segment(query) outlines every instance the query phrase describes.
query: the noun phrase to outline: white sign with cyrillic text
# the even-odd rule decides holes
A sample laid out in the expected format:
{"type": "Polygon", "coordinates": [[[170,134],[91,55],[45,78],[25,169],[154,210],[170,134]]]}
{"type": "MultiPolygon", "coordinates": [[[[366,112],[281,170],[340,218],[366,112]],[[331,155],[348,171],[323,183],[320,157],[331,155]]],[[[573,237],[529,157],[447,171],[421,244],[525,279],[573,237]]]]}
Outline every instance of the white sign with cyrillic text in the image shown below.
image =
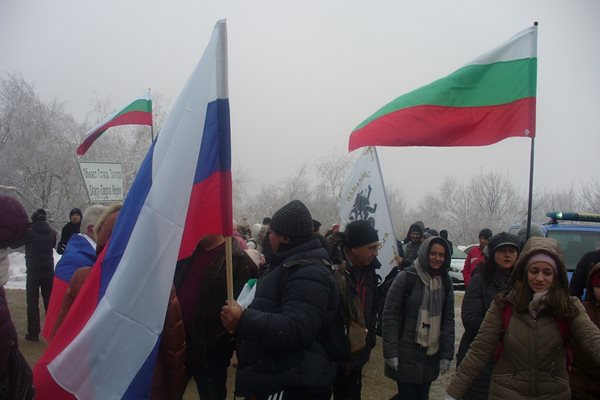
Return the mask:
{"type": "Polygon", "coordinates": [[[123,182],[122,165],[119,163],[95,162],[80,162],[79,164],[90,202],[119,201],[123,201],[123,182]]]}

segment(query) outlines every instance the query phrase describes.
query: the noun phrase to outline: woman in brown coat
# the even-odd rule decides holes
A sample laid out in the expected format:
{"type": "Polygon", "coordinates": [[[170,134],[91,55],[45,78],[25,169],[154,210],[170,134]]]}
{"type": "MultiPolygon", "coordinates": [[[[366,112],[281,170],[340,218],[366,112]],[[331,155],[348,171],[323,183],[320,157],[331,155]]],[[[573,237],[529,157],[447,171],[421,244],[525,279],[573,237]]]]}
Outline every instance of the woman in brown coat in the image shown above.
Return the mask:
{"type": "Polygon", "coordinates": [[[589,319],[582,304],[577,298],[568,296],[568,281],[563,258],[557,241],[548,238],[532,237],[526,244],[515,266],[506,292],[502,292],[494,299],[477,336],[447,389],[447,399],[460,399],[480,372],[496,353],[498,358],[492,373],[489,399],[562,399],[571,400],[565,340],[584,345],[587,352],[596,363],[600,363],[600,331],[589,319]]]}

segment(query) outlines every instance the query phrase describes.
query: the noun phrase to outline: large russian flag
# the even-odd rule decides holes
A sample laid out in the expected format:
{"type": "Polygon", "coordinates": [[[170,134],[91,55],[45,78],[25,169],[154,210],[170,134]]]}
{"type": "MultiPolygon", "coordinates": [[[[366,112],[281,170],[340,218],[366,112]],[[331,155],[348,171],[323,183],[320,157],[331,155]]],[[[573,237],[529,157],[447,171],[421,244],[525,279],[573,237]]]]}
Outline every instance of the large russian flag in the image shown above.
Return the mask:
{"type": "Polygon", "coordinates": [[[69,283],[75,271],[79,268],[94,265],[96,258],[95,242],[86,235],[79,233],[71,237],[63,254],[55,267],[53,283],[51,295],[42,332],[42,336],[49,341],[52,339],[52,332],[59,313],[62,306],[63,298],[69,286],[69,283]]]}
{"type": "Polygon", "coordinates": [[[149,389],[164,320],[176,262],[179,255],[185,258],[203,234],[213,233],[231,234],[232,226],[231,210],[230,137],[227,73],[227,43],[226,23],[223,19],[216,24],[209,44],[142,165],[120,213],[108,245],[100,255],[71,310],[34,370],[34,381],[38,399],[149,399],[149,389]]]}

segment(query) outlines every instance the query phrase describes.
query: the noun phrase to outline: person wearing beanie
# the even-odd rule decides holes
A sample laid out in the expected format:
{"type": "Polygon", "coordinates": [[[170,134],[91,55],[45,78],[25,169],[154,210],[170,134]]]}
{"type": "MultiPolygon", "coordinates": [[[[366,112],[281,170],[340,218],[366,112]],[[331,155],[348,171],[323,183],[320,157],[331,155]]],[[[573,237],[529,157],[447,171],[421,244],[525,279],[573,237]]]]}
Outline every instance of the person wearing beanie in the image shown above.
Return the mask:
{"type": "MultiPolygon", "coordinates": [[[[71,279],[76,270],[82,267],[93,265],[96,259],[96,241],[95,226],[97,221],[103,214],[107,208],[105,205],[96,204],[91,206],[86,209],[81,220],[81,224],[83,228],[81,233],[77,233],[72,236],[60,259],[55,266],[52,290],[43,329],[42,330],[42,336],[49,342],[52,338],[54,325],[61,307],[62,301],[71,279]]],[[[113,206],[120,207],[120,203],[113,206]]]]}
{"type": "Polygon", "coordinates": [[[484,250],[492,236],[492,231],[487,228],[483,228],[479,233],[478,238],[479,242],[479,246],[474,248],[470,250],[465,261],[462,273],[464,282],[465,288],[467,288],[470,282],[472,272],[474,271],[478,264],[485,261],[484,250]]]}
{"type": "Polygon", "coordinates": [[[571,393],[568,369],[570,365],[569,348],[580,346],[596,365],[600,365],[600,330],[589,318],[584,307],[577,298],[569,296],[567,271],[559,244],[554,238],[532,237],[525,244],[512,271],[507,287],[496,296],[487,312],[476,337],[447,389],[447,399],[462,399],[469,388],[492,358],[496,360],[491,377],[488,399],[542,399],[571,400],[571,393]]]}
{"type": "Polygon", "coordinates": [[[454,292],[448,272],[451,261],[448,244],[444,239],[438,236],[434,236],[422,242],[417,258],[412,266],[399,272],[388,291],[383,312],[383,354],[385,361],[385,375],[396,381],[398,392],[395,398],[427,400],[431,385],[440,375],[447,372],[454,353],[455,330],[454,313],[454,292]]]}
{"type": "Polygon", "coordinates": [[[70,221],[64,225],[61,231],[60,240],[57,246],[57,253],[62,255],[64,252],[67,244],[71,237],[76,234],[80,232],[80,227],[83,216],[81,210],[78,208],[74,208],[69,212],[69,217],[70,221]]]}
{"type": "Polygon", "coordinates": [[[423,222],[417,221],[410,226],[407,235],[407,239],[403,242],[405,243],[404,250],[404,257],[402,262],[399,269],[403,269],[410,266],[414,261],[417,257],[418,250],[423,240],[424,226],[423,222]]]}
{"type": "Polygon", "coordinates": [[[376,329],[378,304],[376,271],[381,265],[377,259],[378,251],[380,243],[378,233],[368,220],[351,221],[336,241],[332,242],[332,260],[334,264],[334,274],[341,290],[343,313],[347,330],[357,329],[361,335],[360,343],[355,344],[351,343],[353,350],[349,356],[349,360],[338,364],[338,371],[336,381],[334,385],[334,399],[361,399],[362,369],[369,359],[370,353],[376,343],[376,329]]]}
{"type": "Polygon", "coordinates": [[[569,288],[570,294],[583,300],[584,289],[586,288],[590,270],[595,264],[600,263],[600,249],[594,250],[584,254],[578,262],[569,283],[569,288]]]}
{"type": "MultiPolygon", "coordinates": [[[[25,364],[21,364],[22,371],[12,371],[18,363],[14,361],[14,357],[22,357],[19,350],[19,343],[16,329],[13,323],[7,301],[4,286],[9,278],[9,272],[8,247],[18,247],[18,243],[26,233],[29,220],[27,213],[18,200],[11,196],[0,194],[0,377],[12,376],[13,372],[31,375],[31,369],[25,364]]],[[[25,399],[32,399],[34,394],[31,383],[23,379],[19,388],[25,399]]]]}
{"type": "MultiPolygon", "coordinates": [[[[573,345],[573,362],[571,370],[569,374],[571,388],[574,399],[583,400],[600,399],[600,369],[598,366],[582,347],[578,345],[573,345]]],[[[586,288],[586,300],[582,303],[591,321],[600,329],[600,262],[591,266],[587,277],[586,288]]]]}
{"type": "Polygon", "coordinates": [[[9,196],[0,194],[0,288],[9,280],[9,274],[8,247],[16,248],[26,232],[29,222],[29,218],[24,208],[16,198],[9,196]]]}
{"type": "Polygon", "coordinates": [[[17,244],[25,246],[25,257],[27,273],[26,278],[27,318],[28,324],[27,333],[25,337],[26,340],[35,341],[39,341],[40,326],[39,297],[41,292],[45,310],[47,313],[52,288],[54,269],[54,263],[53,250],[56,245],[56,233],[46,221],[47,214],[44,209],[39,209],[31,215],[32,222],[21,241],[17,244]]]}
{"type": "Polygon", "coordinates": [[[274,394],[279,398],[302,399],[329,399],[337,367],[326,350],[329,345],[326,334],[337,319],[339,306],[339,289],[329,268],[330,256],[313,234],[312,215],[300,200],[293,200],[276,211],[272,216],[269,237],[273,254],[270,262],[256,283],[256,293],[250,305],[245,310],[236,302],[231,302],[222,308],[221,315],[222,323],[229,332],[234,333],[239,344],[235,392],[237,396],[265,399],[274,394]]]}
{"type": "MultiPolygon", "coordinates": [[[[501,232],[490,239],[488,245],[488,256],[484,262],[479,264],[472,275],[470,283],[465,292],[461,308],[461,317],[465,331],[461,339],[457,355],[457,366],[461,363],[478,332],[485,315],[497,293],[506,287],[520,250],[520,237],[505,232],[501,232]]],[[[464,396],[463,400],[482,399],[488,399],[491,373],[495,364],[493,360],[483,369],[464,396]]]]}

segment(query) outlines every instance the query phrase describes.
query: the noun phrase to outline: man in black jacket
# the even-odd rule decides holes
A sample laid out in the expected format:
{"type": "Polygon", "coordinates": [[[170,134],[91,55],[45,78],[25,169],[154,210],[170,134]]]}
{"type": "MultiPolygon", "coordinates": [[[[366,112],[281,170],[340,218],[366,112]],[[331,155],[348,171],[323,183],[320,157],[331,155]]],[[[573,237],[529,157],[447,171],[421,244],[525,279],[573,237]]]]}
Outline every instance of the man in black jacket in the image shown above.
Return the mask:
{"type": "Polygon", "coordinates": [[[38,209],[31,217],[32,223],[26,233],[21,245],[25,244],[25,258],[27,271],[26,286],[28,330],[25,339],[38,342],[40,330],[39,295],[41,290],[45,311],[47,311],[51,293],[54,274],[54,265],[53,250],[56,244],[56,233],[49,225],[46,221],[46,211],[43,209],[38,209]]]}
{"type": "Polygon", "coordinates": [[[75,234],[80,233],[80,226],[82,218],[82,211],[78,208],[73,208],[70,212],[69,217],[70,221],[62,227],[61,233],[60,240],[57,246],[57,253],[62,255],[70,238],[75,234]]]}
{"type": "Polygon", "coordinates": [[[370,353],[376,342],[375,326],[377,321],[378,300],[377,295],[377,276],[375,271],[381,265],[377,259],[379,244],[378,233],[368,221],[361,220],[350,222],[335,244],[333,261],[336,266],[335,274],[341,288],[342,304],[347,330],[353,329],[352,324],[365,332],[364,342],[359,345],[355,343],[350,343],[354,350],[349,361],[338,364],[338,373],[334,388],[334,400],[360,400],[362,385],[362,368],[368,362],[370,353]]]}
{"type": "Polygon", "coordinates": [[[335,365],[328,354],[327,343],[323,338],[338,316],[339,302],[339,291],[330,270],[323,264],[329,260],[329,254],[314,235],[311,214],[302,202],[295,200],[280,208],[272,217],[269,236],[273,252],[271,262],[256,284],[256,294],[250,306],[244,310],[235,302],[223,307],[221,317],[224,325],[230,332],[234,332],[240,344],[238,355],[238,366],[236,382],[236,395],[264,399],[275,393],[278,399],[329,399],[336,371],[335,365]]]}

